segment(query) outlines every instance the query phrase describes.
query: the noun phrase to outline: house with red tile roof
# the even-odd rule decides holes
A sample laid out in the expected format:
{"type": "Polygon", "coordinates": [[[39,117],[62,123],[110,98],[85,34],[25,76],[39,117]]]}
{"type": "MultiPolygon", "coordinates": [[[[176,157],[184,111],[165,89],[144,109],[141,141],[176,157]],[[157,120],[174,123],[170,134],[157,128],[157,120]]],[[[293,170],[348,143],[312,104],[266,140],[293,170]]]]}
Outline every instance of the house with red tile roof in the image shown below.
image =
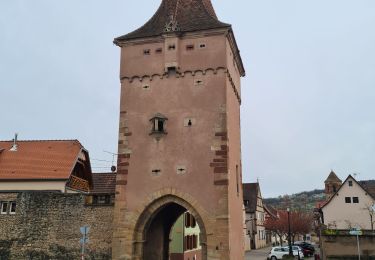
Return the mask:
{"type": "Polygon", "coordinates": [[[21,141],[13,140],[11,141],[0,141],[0,192],[50,191],[55,191],[64,193],[79,192],[88,193],[93,187],[92,173],[88,151],[82,145],[78,140],[47,140],[21,141]]]}
{"type": "Polygon", "coordinates": [[[93,187],[90,192],[86,199],[86,203],[95,206],[112,206],[114,205],[116,185],[116,173],[112,172],[110,173],[92,173],[93,187]]]}

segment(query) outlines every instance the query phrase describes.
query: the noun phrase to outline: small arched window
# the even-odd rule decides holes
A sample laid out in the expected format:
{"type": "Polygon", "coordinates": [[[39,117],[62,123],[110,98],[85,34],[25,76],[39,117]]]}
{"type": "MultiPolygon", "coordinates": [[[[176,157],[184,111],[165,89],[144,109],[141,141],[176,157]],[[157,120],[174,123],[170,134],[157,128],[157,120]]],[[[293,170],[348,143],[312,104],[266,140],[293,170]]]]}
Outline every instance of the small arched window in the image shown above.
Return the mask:
{"type": "Polygon", "coordinates": [[[157,113],[154,117],[150,119],[150,121],[152,124],[152,129],[150,135],[154,135],[157,139],[160,139],[161,136],[167,134],[166,127],[166,121],[169,119],[163,115],[159,113],[157,113]]]}

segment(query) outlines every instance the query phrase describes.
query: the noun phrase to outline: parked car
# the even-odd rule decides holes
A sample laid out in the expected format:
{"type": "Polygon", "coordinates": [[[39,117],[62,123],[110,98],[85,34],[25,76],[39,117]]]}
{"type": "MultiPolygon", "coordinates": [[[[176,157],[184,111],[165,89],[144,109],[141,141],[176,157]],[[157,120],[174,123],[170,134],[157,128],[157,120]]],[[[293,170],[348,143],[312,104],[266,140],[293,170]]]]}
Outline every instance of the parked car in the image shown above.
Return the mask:
{"type": "MultiPolygon", "coordinates": [[[[267,258],[268,259],[273,260],[277,260],[282,259],[284,255],[288,255],[289,253],[289,247],[283,247],[279,246],[277,247],[273,247],[267,258]]],[[[302,249],[297,246],[293,246],[292,248],[293,250],[293,254],[294,256],[298,256],[299,255],[301,259],[304,257],[302,250],[302,249]]]]}
{"type": "Polygon", "coordinates": [[[293,244],[300,247],[304,250],[304,255],[307,256],[313,256],[315,252],[315,248],[312,244],[302,241],[297,241],[293,244]]]}

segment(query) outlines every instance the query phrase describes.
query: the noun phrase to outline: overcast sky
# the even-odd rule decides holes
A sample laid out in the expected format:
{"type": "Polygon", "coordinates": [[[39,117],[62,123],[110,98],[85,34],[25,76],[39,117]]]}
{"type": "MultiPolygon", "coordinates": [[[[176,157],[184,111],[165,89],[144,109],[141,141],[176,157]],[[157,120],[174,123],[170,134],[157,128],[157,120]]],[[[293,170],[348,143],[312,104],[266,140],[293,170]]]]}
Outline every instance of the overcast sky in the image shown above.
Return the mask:
{"type": "MultiPolygon", "coordinates": [[[[212,0],[220,20],[232,23],[248,75],[242,81],[242,153],[244,182],[260,180],[263,196],[270,197],[323,187],[325,179],[332,168],[344,180],[348,174],[359,173],[358,179],[375,179],[375,0],[212,0]]],[[[12,139],[15,132],[19,133],[20,139],[79,139],[89,151],[95,167],[94,171],[108,171],[113,156],[102,151],[117,152],[119,105],[119,48],[112,44],[113,38],[134,30],[146,22],[157,9],[160,0],[66,0],[62,1],[42,0],[0,0],[0,139],[7,140],[12,139]],[[94,159],[106,160],[110,162],[101,162],[94,159]]]]}

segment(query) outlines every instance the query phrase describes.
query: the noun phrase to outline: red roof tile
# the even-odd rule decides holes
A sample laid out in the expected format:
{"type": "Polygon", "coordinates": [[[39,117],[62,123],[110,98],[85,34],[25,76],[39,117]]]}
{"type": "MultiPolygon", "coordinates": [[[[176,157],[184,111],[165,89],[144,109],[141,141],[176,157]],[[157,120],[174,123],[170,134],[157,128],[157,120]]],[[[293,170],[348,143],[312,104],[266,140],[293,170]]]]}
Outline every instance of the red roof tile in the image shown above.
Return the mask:
{"type": "Polygon", "coordinates": [[[0,154],[0,180],[46,180],[69,179],[78,157],[83,147],[78,140],[68,140],[64,141],[17,141],[17,151],[10,151],[13,145],[13,141],[0,141],[0,150],[4,149],[0,154]]]}

